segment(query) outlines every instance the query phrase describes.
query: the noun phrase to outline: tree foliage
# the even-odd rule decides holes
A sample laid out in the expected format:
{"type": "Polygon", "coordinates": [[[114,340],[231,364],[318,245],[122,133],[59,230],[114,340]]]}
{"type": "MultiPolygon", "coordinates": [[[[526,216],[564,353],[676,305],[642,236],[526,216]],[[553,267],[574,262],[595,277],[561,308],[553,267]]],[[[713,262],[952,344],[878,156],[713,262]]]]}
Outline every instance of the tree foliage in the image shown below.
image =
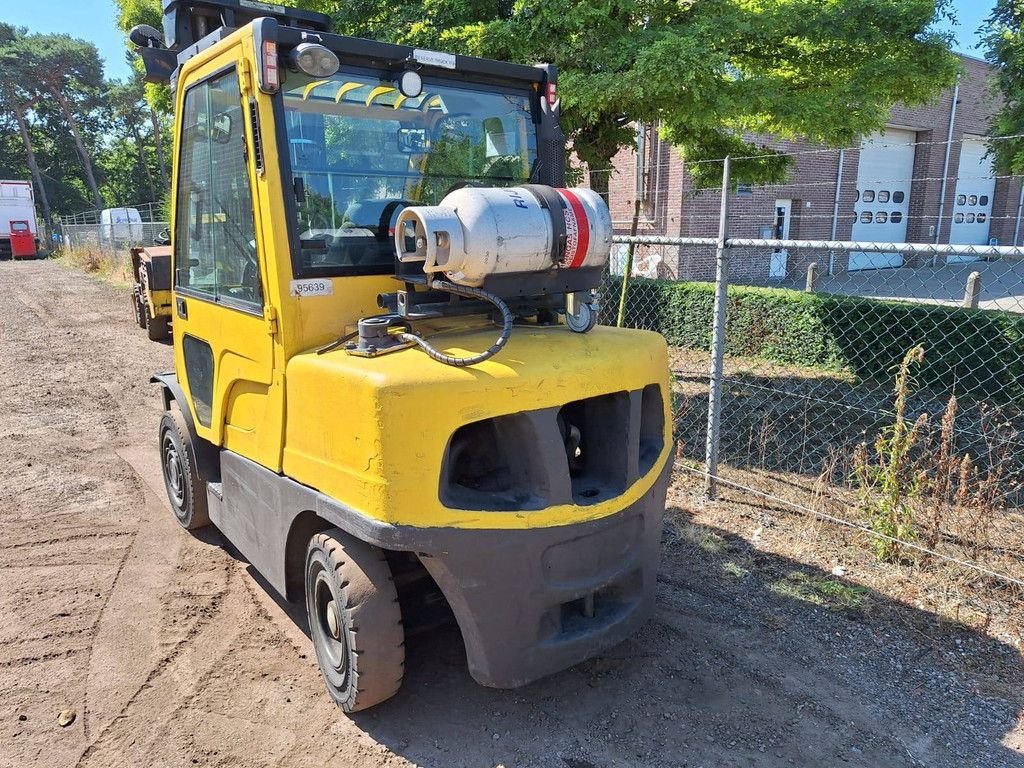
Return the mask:
{"type": "MultiPolygon", "coordinates": [[[[665,137],[683,150],[689,160],[706,160],[726,156],[771,155],[749,138],[755,134],[844,145],[884,125],[894,103],[921,104],[933,99],[955,76],[958,65],[943,36],[931,30],[933,23],[945,10],[945,0],[576,0],[554,3],[543,0],[412,0],[397,6],[387,0],[348,0],[333,11],[341,32],[519,62],[549,61],[559,66],[564,125],[577,153],[594,171],[607,169],[619,148],[633,143],[632,122],[658,122],[665,137]]],[[[740,163],[736,173],[753,181],[777,177],[784,165],[777,160],[740,163]]]]}
{"type": "MultiPolygon", "coordinates": [[[[634,122],[658,123],[665,138],[680,148],[689,160],[717,160],[728,154],[739,157],[734,174],[752,182],[776,180],[785,173],[786,161],[752,137],[766,135],[784,139],[802,138],[830,145],[846,145],[884,125],[894,103],[926,104],[954,79],[958,65],[945,37],[934,30],[936,20],[949,15],[948,0],[565,0],[407,0],[399,4],[388,0],[295,0],[286,4],[330,13],[340,33],[523,63],[546,61],[559,66],[564,127],[576,154],[590,166],[593,186],[605,189],[614,154],[634,142],[634,122]]],[[[138,23],[159,24],[159,0],[116,0],[123,31],[138,23]]],[[[720,164],[698,164],[698,181],[713,182],[719,178],[720,164]]]]}
{"type": "Polygon", "coordinates": [[[91,43],[64,35],[41,35],[0,23],[0,115],[0,177],[32,179],[43,219],[109,205],[145,202],[161,198],[166,182],[156,184],[166,163],[157,151],[156,130],[148,108],[141,99],[141,80],[121,84],[105,82],[97,49],[91,43]]]}
{"type": "Polygon", "coordinates": [[[995,137],[1008,137],[993,143],[995,159],[1001,173],[1024,174],[1024,120],[1024,8],[1015,0],[997,0],[994,9],[982,28],[987,60],[997,68],[996,84],[1003,101],[993,123],[992,132],[995,137]]]}

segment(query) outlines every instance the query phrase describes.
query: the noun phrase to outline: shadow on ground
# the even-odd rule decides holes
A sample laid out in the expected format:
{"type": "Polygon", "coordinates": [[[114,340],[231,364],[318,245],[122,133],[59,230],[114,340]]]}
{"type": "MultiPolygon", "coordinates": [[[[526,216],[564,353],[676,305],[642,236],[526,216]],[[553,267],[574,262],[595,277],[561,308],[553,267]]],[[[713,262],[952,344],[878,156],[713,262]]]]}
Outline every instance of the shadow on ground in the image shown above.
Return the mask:
{"type": "MultiPolygon", "coordinates": [[[[503,691],[480,687],[469,678],[458,628],[450,626],[408,639],[405,683],[396,698],[352,718],[372,739],[414,764],[426,768],[541,766],[555,768],[603,768],[607,766],[907,766],[999,768],[1024,765],[1024,739],[1015,727],[1024,703],[1024,664],[1013,647],[785,558],[759,551],[746,540],[724,531],[693,525],[687,511],[671,508],[665,531],[657,615],[638,635],[604,655],[519,690],[503,691]]],[[[290,617],[305,631],[303,607],[281,603],[290,617]]]]}

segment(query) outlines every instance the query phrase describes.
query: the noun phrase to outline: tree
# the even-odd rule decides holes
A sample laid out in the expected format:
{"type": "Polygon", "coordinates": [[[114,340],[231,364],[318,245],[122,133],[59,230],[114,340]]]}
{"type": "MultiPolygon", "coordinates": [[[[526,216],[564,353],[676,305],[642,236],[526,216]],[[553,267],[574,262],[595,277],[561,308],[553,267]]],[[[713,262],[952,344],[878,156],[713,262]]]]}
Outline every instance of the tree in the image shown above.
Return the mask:
{"type": "Polygon", "coordinates": [[[29,35],[18,43],[19,53],[36,89],[52,97],[66,121],[83,167],[84,173],[96,207],[102,208],[103,204],[90,155],[86,148],[79,120],[80,115],[100,106],[103,83],[102,64],[94,44],[65,35],[29,35]]]}
{"type": "MultiPolygon", "coordinates": [[[[44,217],[49,222],[51,215],[50,205],[37,160],[32,138],[29,131],[27,115],[38,99],[23,88],[16,76],[0,78],[0,113],[12,116],[24,146],[28,166],[37,190],[44,217]]],[[[15,55],[14,44],[25,35],[24,30],[17,30],[10,25],[0,24],[0,70],[9,71],[15,55]]]]}
{"type": "Polygon", "coordinates": [[[997,0],[994,10],[982,27],[987,60],[997,68],[996,85],[1002,98],[1002,103],[993,120],[992,135],[1004,139],[992,143],[997,167],[1001,173],[1024,174],[1024,120],[1024,20],[1019,3],[1012,0],[997,0]]]}
{"type": "Polygon", "coordinates": [[[143,139],[141,124],[145,106],[143,82],[137,75],[124,83],[114,82],[110,83],[108,89],[108,101],[114,123],[122,134],[128,134],[133,141],[135,153],[136,170],[141,171],[149,190],[149,199],[154,200],[158,197],[152,173],[149,166],[146,144],[143,139]]]}
{"type": "MultiPolygon", "coordinates": [[[[762,154],[769,162],[737,163],[736,175],[755,181],[779,178],[786,163],[748,139],[753,134],[844,145],[884,125],[894,103],[925,104],[954,79],[958,65],[943,36],[931,30],[933,22],[945,12],[946,0],[567,0],[555,4],[545,0],[413,0],[397,5],[387,0],[354,0],[335,6],[334,17],[344,33],[521,62],[548,61],[559,66],[563,122],[576,154],[588,164],[593,188],[606,192],[612,156],[633,142],[632,122],[659,122],[663,135],[693,160],[762,154]]],[[[706,166],[707,177],[717,178],[721,167],[706,166]]]]}
{"type": "MultiPolygon", "coordinates": [[[[947,0],[598,0],[410,0],[397,4],[389,0],[297,0],[290,5],[331,13],[339,33],[524,63],[543,61],[559,66],[563,125],[577,155],[589,165],[591,187],[606,193],[614,154],[634,141],[633,123],[658,123],[665,138],[680,148],[689,160],[714,160],[728,155],[758,158],[734,164],[735,175],[753,182],[777,180],[785,174],[787,159],[755,143],[754,134],[844,146],[883,126],[896,102],[915,105],[929,102],[955,78],[959,64],[948,48],[948,39],[934,30],[934,22],[950,14],[947,0]]],[[[159,0],[118,0],[122,28],[159,21],[159,0]]],[[[695,165],[698,182],[712,183],[720,178],[720,163],[695,165]]]]}

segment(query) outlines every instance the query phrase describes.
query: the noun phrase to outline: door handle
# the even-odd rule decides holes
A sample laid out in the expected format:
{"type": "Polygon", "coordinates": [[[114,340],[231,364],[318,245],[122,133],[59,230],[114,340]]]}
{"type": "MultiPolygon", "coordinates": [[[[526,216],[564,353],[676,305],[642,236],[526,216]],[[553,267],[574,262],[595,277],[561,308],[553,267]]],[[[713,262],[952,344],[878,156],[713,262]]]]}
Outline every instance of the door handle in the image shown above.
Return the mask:
{"type": "Polygon", "coordinates": [[[188,318],[187,304],[185,299],[180,297],[176,297],[176,311],[177,315],[180,319],[187,320],[188,318]]]}

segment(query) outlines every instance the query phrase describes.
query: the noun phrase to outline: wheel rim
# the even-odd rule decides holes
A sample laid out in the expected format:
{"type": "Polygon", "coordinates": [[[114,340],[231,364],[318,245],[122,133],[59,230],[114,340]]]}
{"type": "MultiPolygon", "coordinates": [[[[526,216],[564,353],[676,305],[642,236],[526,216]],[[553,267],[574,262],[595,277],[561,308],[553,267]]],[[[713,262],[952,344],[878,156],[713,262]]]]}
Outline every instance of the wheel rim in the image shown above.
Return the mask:
{"type": "Polygon", "coordinates": [[[344,681],[348,668],[348,650],[341,613],[331,585],[324,569],[319,566],[314,580],[313,599],[314,616],[311,622],[317,645],[321,650],[325,664],[335,676],[344,681]]]}
{"type": "Polygon", "coordinates": [[[165,435],[163,443],[163,463],[165,479],[172,503],[178,510],[183,509],[185,498],[185,476],[184,469],[179,452],[169,435],[165,435]]]}

